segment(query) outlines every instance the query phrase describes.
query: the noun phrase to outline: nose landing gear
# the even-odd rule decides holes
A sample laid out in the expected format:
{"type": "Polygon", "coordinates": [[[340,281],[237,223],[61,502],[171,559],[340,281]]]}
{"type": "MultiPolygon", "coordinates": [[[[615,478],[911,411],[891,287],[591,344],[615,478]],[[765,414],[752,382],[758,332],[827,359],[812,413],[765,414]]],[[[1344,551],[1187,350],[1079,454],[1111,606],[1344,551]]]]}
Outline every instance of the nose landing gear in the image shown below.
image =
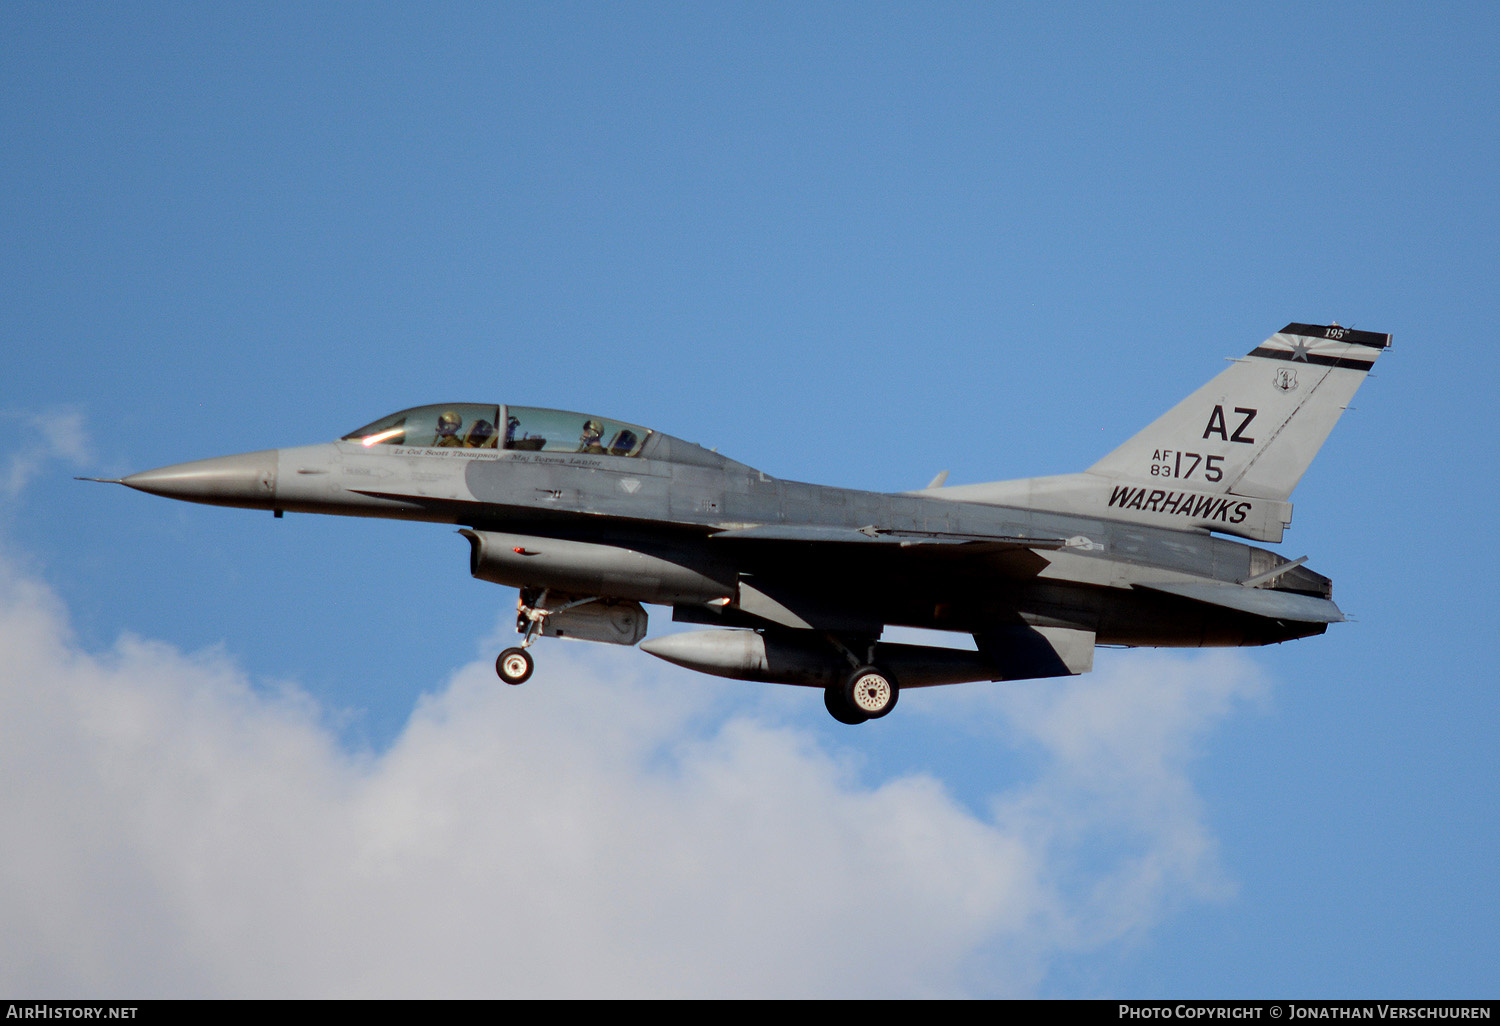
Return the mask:
{"type": "Polygon", "coordinates": [[[496,672],[501,680],[510,685],[518,685],[523,683],[532,675],[534,668],[534,660],[523,647],[510,647],[501,652],[496,661],[496,672]]]}
{"type": "Polygon", "coordinates": [[[523,635],[520,646],[507,648],[500,653],[495,664],[497,676],[508,685],[520,685],[530,678],[535,668],[535,662],[527,650],[533,642],[538,631],[544,629],[546,618],[552,611],[544,606],[548,591],[544,588],[538,595],[527,589],[522,591],[518,602],[517,631],[523,635]]]}
{"type": "Polygon", "coordinates": [[[576,596],[529,588],[521,590],[517,608],[516,629],[523,636],[519,646],[508,648],[496,660],[496,674],[508,684],[520,684],[531,676],[534,665],[528,650],[538,637],[564,637],[613,644],[634,645],[646,635],[647,614],[638,602],[604,598],[599,596],[576,596]]]}

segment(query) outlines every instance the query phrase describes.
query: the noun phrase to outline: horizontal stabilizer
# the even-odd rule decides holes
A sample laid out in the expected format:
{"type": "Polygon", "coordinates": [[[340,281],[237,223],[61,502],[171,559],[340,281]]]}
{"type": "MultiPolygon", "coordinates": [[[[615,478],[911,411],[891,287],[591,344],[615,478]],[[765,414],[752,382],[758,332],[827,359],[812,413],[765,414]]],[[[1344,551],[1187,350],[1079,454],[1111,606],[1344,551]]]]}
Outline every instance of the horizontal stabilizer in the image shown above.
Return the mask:
{"type": "Polygon", "coordinates": [[[1346,618],[1332,600],[1304,594],[1213,582],[1186,582],[1182,583],[1137,583],[1133,587],[1160,592],[1257,616],[1273,619],[1312,623],[1326,623],[1343,622],[1346,618]]]}

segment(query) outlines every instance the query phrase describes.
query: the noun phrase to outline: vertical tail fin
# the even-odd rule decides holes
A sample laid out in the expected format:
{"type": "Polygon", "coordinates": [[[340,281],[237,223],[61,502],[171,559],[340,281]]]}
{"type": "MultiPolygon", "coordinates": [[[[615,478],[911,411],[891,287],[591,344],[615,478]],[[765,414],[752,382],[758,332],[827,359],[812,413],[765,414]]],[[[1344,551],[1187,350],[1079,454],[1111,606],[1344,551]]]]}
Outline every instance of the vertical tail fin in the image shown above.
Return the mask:
{"type": "Polygon", "coordinates": [[[1203,493],[1223,493],[1286,501],[1379,355],[1390,343],[1390,336],[1329,325],[1317,326],[1293,323],[1282,329],[1090,468],[1090,473],[1111,477],[1179,484],[1203,493]]]}
{"type": "Polygon", "coordinates": [[[1218,531],[1278,543],[1293,511],[1288,498],[1378,356],[1391,343],[1389,335],[1329,326],[1293,324],[1279,331],[1083,473],[943,488],[922,492],[930,497],[1109,517],[1180,529],[1218,531]]]}

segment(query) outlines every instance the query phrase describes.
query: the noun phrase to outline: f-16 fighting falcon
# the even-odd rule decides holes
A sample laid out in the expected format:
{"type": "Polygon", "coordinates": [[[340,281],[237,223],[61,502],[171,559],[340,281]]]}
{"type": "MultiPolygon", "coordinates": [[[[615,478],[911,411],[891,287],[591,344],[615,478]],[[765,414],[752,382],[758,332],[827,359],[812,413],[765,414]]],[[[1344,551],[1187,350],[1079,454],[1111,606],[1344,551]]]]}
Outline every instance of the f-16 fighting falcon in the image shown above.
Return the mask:
{"type": "Polygon", "coordinates": [[[659,431],[597,415],[496,403],[440,403],[394,412],[329,443],[198,460],[134,474],[117,482],[156,495],[223,506],[459,524],[474,577],[518,589],[518,645],[498,654],[497,674],[516,685],[533,674],[532,644],[543,636],[639,646],[667,662],[722,677],[820,688],[829,713],[847,725],[884,717],[904,690],[946,684],[1065,676],[1090,671],[1095,646],[1259,646],[1319,634],[1344,617],[1331,598],[1331,580],[1273,552],[1226,536],[1279,544],[1292,516],[1291,493],[1391,336],[1339,327],[1290,323],[1082,473],[943,488],[944,473],[921,491],[885,494],[786,481],[659,431]],[[973,649],[881,642],[888,624],[971,634],[973,649]],[[645,603],[670,607],[674,620],[709,628],[648,639],[645,603]]]}

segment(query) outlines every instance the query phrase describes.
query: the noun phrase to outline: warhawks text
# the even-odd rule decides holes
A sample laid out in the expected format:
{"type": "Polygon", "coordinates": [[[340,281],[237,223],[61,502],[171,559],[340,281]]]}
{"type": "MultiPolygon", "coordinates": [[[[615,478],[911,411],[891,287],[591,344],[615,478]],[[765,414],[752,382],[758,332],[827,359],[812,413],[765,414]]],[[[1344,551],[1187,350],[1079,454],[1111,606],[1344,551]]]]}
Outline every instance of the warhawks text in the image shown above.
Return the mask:
{"type": "Polygon", "coordinates": [[[1121,486],[1117,486],[1112,491],[1107,505],[1118,508],[1142,510],[1202,520],[1214,520],[1231,524],[1241,524],[1253,509],[1252,502],[1214,496],[1206,496],[1194,493],[1121,486]]]}

